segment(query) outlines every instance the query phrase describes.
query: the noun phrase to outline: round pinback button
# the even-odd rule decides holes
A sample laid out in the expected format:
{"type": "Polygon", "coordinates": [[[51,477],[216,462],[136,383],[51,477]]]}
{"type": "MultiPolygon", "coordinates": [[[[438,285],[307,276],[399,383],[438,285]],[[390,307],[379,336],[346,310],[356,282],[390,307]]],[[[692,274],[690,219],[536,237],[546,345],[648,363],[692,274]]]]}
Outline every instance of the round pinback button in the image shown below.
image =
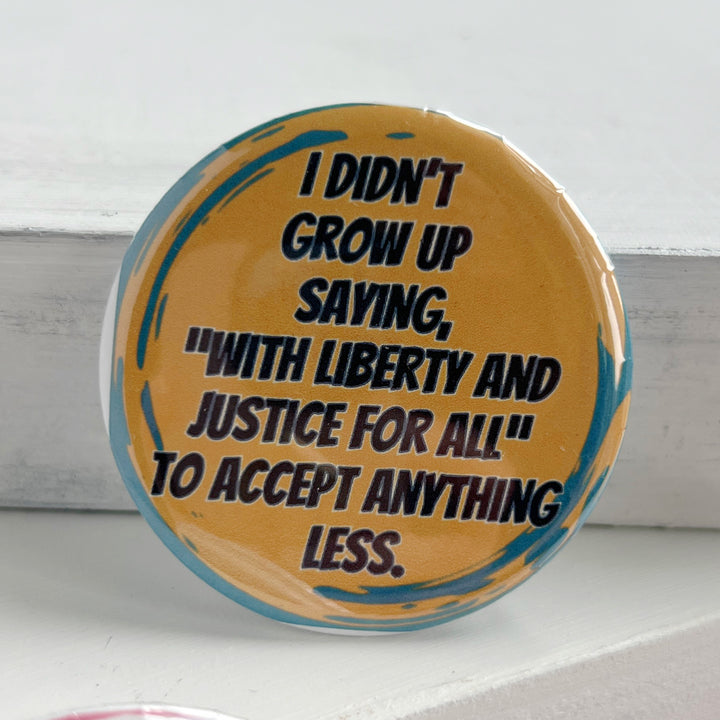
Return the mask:
{"type": "Polygon", "coordinates": [[[417,629],[451,620],[491,602],[530,576],[571,537],[598,497],[618,452],[628,412],[631,364],[628,327],[610,262],[587,224],[560,187],[500,136],[441,113],[393,106],[347,105],[298,112],[266,123],[221,146],[183,176],[149,215],[125,255],[106,319],[103,361],[112,449],[131,496],[159,536],[186,565],[220,591],[257,612],[287,623],[328,630],[373,632],[417,629]]]}

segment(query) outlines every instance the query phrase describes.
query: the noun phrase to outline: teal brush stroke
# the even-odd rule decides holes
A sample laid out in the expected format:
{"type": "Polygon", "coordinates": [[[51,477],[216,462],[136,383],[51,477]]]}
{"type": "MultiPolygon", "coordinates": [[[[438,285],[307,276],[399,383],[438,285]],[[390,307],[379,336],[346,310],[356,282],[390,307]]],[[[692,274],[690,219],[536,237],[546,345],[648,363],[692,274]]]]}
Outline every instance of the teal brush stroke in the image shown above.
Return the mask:
{"type": "Polygon", "coordinates": [[[284,129],[285,125],[279,125],[279,126],[271,129],[257,136],[252,138],[252,142],[257,142],[261,140],[271,136],[284,129]]]}
{"type": "Polygon", "coordinates": [[[410,139],[415,137],[414,133],[406,132],[395,132],[393,133],[389,133],[385,136],[390,139],[395,139],[399,140],[406,139],[410,139]]]}
{"type": "Polygon", "coordinates": [[[138,476],[129,453],[131,443],[123,397],[124,363],[122,358],[118,358],[111,387],[110,428],[111,443],[116,462],[130,494],[137,507],[164,544],[192,571],[212,587],[236,602],[256,612],[279,621],[299,625],[328,626],[328,622],[313,620],[287,612],[263,602],[244,592],[219,576],[197,557],[173,531],[157,511],[138,476]]]}
{"type": "Polygon", "coordinates": [[[215,207],[257,173],[270,164],[286,158],[303,150],[347,139],[346,133],[339,131],[314,130],[306,132],[258,157],[230,176],[203,200],[182,228],[170,246],[159,268],[151,289],[150,294],[141,325],[138,341],[136,360],[138,368],[142,369],[144,365],[150,328],[161,291],[166,278],[176,258],[195,230],[204,222],[215,207]]]}
{"type": "MultiPolygon", "coordinates": [[[[124,358],[119,356],[115,362],[112,380],[109,424],[112,450],[121,475],[135,504],[164,544],[193,572],[212,587],[231,599],[255,612],[285,623],[319,627],[338,626],[338,623],[303,617],[268,604],[246,593],[222,578],[197,557],[173,531],[158,512],[139,478],[129,452],[131,445],[123,394],[124,378],[124,358]]],[[[156,235],[180,202],[203,177],[205,168],[228,149],[268,127],[287,119],[312,113],[326,108],[319,108],[296,113],[255,128],[220,147],[201,161],[176,183],[155,208],[136,235],[123,261],[118,286],[118,312],[121,307],[129,278],[135,268],[139,268],[156,235]]],[[[141,394],[141,405],[149,426],[152,426],[149,417],[154,418],[148,383],[141,394]]],[[[325,141],[330,142],[346,138],[345,133],[324,133],[325,141]]],[[[196,214],[178,221],[178,234],[196,214]]],[[[156,447],[162,448],[162,440],[158,430],[157,437],[153,436],[156,447]]]]}
{"type": "MultiPolygon", "coordinates": [[[[383,587],[364,586],[360,592],[352,592],[329,586],[315,587],[315,593],[332,600],[370,605],[399,604],[467,594],[489,586],[495,579],[495,575],[509,564],[525,556],[529,564],[547,562],[569,537],[569,531],[561,526],[575,508],[571,502],[563,503],[551,527],[527,529],[511,542],[487,565],[464,576],[440,583],[429,582],[383,587]]],[[[583,496],[589,485],[595,470],[595,460],[617,410],[625,399],[631,387],[632,361],[630,349],[629,329],[626,323],[625,357],[618,383],[615,382],[615,362],[603,344],[599,327],[597,341],[598,363],[598,386],[595,404],[588,434],[577,464],[565,484],[564,494],[569,498],[583,496]]],[[[601,473],[591,489],[585,510],[593,505],[610,468],[601,473]]]]}
{"type": "Polygon", "coordinates": [[[203,178],[207,167],[226,151],[222,145],[203,159],[175,183],[149,215],[141,226],[127,252],[122,264],[119,285],[118,297],[122,298],[130,275],[138,273],[143,262],[159,231],[163,227],[171,213],[175,210],[182,200],[203,178]]]}
{"type": "Polygon", "coordinates": [[[224,200],[220,208],[221,211],[240,194],[264,177],[272,173],[274,169],[270,168],[257,174],[248,180],[224,200]]]}
{"type": "Polygon", "coordinates": [[[141,406],[144,416],[157,450],[164,451],[164,446],[153,408],[149,384],[147,380],[141,392],[141,406]]]}
{"type": "MultiPolygon", "coordinates": [[[[124,363],[122,356],[116,360],[111,386],[110,427],[111,443],[117,464],[135,503],[163,542],[188,568],[221,593],[254,611],[282,622],[310,626],[353,629],[401,631],[430,627],[470,612],[494,600],[453,603],[441,606],[441,610],[413,620],[392,620],[351,619],[339,616],[316,620],[296,615],[263,602],[227,582],[197,558],[169,527],[156,510],[136,471],[129,453],[131,443],[123,399],[124,363]]],[[[203,177],[206,168],[227,150],[262,131],[288,119],[324,110],[328,107],[308,110],[286,116],[257,127],[223,145],[197,164],[171,188],[149,216],[136,235],[125,257],[119,279],[118,310],[121,306],[131,272],[139,269],[158,232],[181,201],[203,177]]],[[[536,545],[535,570],[560,547],[568,531],[561,528],[561,532],[544,544],[525,539],[525,545],[536,545]],[[550,544],[551,552],[547,552],[546,544],[550,544]]],[[[613,397],[625,396],[630,387],[631,359],[629,334],[627,334],[625,349],[626,359],[619,383],[615,386],[613,372],[613,397]]],[[[608,472],[608,468],[599,477],[589,494],[582,516],[584,518],[596,499],[608,472]]],[[[183,230],[190,217],[183,217],[176,225],[176,232],[183,230]]],[[[598,396],[602,391],[604,400],[608,392],[602,385],[599,378],[598,396]]],[[[358,602],[358,597],[351,597],[350,602],[358,602]]],[[[599,396],[596,400],[596,412],[600,403],[599,396]]],[[[415,593],[411,600],[420,600],[415,593]]],[[[431,583],[417,585],[427,588],[431,583]]],[[[588,436],[585,447],[591,442],[588,436]]],[[[146,393],[149,400],[149,385],[146,393]]],[[[373,588],[364,588],[364,593],[373,588]]]]}
{"type": "Polygon", "coordinates": [[[155,340],[157,340],[159,336],[161,329],[162,322],[164,315],[166,305],[168,298],[167,292],[163,297],[160,304],[157,315],[155,327],[155,340]]]}
{"type": "Polygon", "coordinates": [[[191,213],[191,211],[189,210],[183,214],[177,222],[174,228],[173,227],[173,232],[178,232],[182,226],[187,220],[191,213]]]}
{"type": "MultiPolygon", "coordinates": [[[[247,139],[288,120],[326,110],[363,105],[362,103],[345,103],[295,112],[259,125],[235,137],[214,150],[196,164],[171,187],[149,214],[135,235],[124,257],[120,270],[118,286],[118,302],[117,307],[119,311],[130,277],[138,272],[159,232],[182,201],[205,176],[205,172],[210,165],[227,151],[247,139]]],[[[178,221],[177,233],[187,220],[188,213],[178,221]]]]}
{"type": "Polygon", "coordinates": [[[237,136],[222,146],[222,150],[229,150],[244,141],[252,138],[262,131],[273,127],[278,123],[284,123],[295,118],[324,111],[348,107],[352,107],[372,105],[371,103],[342,103],[333,105],[321,106],[288,114],[257,126],[250,130],[237,136]]]}

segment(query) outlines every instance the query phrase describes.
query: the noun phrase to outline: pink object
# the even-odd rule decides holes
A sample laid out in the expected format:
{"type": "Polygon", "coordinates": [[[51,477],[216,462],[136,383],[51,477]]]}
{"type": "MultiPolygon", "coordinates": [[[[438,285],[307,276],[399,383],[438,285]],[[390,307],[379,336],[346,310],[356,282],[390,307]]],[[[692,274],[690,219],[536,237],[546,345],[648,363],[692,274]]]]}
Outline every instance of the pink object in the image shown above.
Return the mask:
{"type": "Polygon", "coordinates": [[[155,705],[128,705],[76,711],[46,719],[50,720],[238,720],[213,711],[190,709],[171,706],[155,705]]]}

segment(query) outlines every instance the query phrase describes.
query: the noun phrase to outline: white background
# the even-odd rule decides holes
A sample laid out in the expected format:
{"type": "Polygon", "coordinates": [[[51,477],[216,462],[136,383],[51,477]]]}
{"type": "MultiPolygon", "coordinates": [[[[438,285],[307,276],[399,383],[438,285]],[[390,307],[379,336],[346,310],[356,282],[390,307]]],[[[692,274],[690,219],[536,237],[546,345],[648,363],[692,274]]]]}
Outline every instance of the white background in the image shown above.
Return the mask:
{"type": "Polygon", "coordinates": [[[0,227],[134,232],[154,204],[179,175],[222,142],[259,123],[298,109],[347,101],[371,101],[443,109],[504,134],[566,188],[611,251],[652,249],[719,252],[720,77],[716,6],[709,1],[660,2],[612,0],[600,3],[549,1],[420,2],[376,0],[361,2],[97,2],[89,1],[4,3],[0,40],[0,157],[2,161],[0,227]]]}

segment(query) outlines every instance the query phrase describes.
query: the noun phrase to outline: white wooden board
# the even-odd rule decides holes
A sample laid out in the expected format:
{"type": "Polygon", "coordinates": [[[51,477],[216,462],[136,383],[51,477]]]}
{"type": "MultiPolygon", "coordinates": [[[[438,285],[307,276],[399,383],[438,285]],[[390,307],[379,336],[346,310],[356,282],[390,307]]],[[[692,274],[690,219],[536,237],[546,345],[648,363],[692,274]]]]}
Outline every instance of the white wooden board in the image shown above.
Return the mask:
{"type": "Polygon", "coordinates": [[[697,0],[682,3],[637,1],[588,4],[557,0],[546,3],[397,2],[232,3],[112,2],[4,2],[0,38],[0,306],[0,504],[100,508],[130,507],[108,454],[97,407],[94,358],[105,295],[125,243],[169,185],[211,148],[257,123],[295,109],[334,102],[366,100],[441,108],[504,133],[565,186],[615,258],[636,341],[635,396],[627,439],[609,489],[592,518],[598,522],[711,526],[720,518],[717,434],[720,422],[718,257],[720,253],[720,46],[717,42],[718,5],[697,0]]]}

